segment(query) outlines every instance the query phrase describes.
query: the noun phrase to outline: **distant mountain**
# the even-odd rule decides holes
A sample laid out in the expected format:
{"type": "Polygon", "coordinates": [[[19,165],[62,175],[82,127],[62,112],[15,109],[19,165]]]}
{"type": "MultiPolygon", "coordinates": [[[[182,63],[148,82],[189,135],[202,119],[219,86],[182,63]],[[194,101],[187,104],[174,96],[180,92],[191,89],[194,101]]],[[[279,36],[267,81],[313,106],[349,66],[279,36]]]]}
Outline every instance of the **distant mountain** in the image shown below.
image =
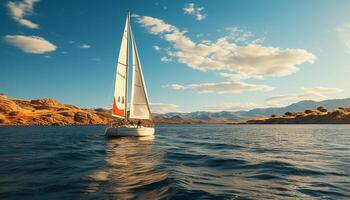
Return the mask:
{"type": "Polygon", "coordinates": [[[275,114],[280,115],[285,113],[286,112],[299,112],[303,111],[307,109],[315,109],[320,106],[323,106],[330,110],[332,110],[339,107],[350,107],[350,98],[347,98],[343,99],[336,99],[320,101],[319,102],[310,100],[301,101],[290,105],[285,107],[275,108],[259,108],[253,109],[249,111],[244,112],[239,112],[239,115],[243,117],[269,116],[275,114]]]}
{"type": "Polygon", "coordinates": [[[167,123],[173,120],[185,121],[189,123],[226,123],[239,121],[244,119],[233,112],[223,111],[219,112],[215,112],[197,111],[199,112],[182,113],[174,112],[162,114],[153,114],[157,120],[155,121],[160,121],[164,123],[167,123]]]}
{"type": "Polygon", "coordinates": [[[212,112],[200,111],[196,112],[184,113],[174,112],[162,114],[153,114],[159,119],[163,119],[167,122],[172,120],[187,121],[193,123],[226,123],[242,121],[252,118],[259,117],[265,117],[270,116],[273,114],[277,115],[281,115],[287,112],[301,112],[307,109],[311,109],[315,110],[318,106],[323,106],[330,110],[335,109],[339,107],[350,107],[350,97],[345,99],[336,99],[320,101],[319,102],[310,100],[301,101],[284,107],[270,108],[258,108],[247,111],[243,111],[229,112],[231,111],[212,112]]]}

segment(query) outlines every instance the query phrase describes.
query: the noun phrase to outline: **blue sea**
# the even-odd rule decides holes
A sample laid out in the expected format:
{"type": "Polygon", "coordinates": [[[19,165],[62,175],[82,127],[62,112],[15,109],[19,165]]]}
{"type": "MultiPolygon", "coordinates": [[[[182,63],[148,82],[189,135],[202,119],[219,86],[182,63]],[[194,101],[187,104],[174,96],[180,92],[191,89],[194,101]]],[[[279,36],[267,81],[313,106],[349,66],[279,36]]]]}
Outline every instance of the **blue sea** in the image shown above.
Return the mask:
{"type": "Polygon", "coordinates": [[[0,199],[199,199],[350,199],[350,125],[172,125],[156,126],[156,136],[151,138],[132,138],[106,139],[103,134],[104,126],[31,127],[0,127],[0,199]]]}

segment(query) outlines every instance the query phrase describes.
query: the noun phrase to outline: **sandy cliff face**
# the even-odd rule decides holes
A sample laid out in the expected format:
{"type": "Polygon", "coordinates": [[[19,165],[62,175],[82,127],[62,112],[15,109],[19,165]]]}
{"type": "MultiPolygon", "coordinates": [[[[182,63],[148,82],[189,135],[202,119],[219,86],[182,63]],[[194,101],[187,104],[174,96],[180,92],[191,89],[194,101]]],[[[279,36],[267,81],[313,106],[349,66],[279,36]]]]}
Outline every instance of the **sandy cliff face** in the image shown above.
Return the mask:
{"type": "Polygon", "coordinates": [[[20,100],[13,99],[9,98],[4,95],[0,95],[0,125],[73,125],[96,124],[107,124],[110,119],[110,114],[108,110],[103,110],[81,109],[75,106],[71,105],[62,104],[55,100],[51,99],[20,100]]]}

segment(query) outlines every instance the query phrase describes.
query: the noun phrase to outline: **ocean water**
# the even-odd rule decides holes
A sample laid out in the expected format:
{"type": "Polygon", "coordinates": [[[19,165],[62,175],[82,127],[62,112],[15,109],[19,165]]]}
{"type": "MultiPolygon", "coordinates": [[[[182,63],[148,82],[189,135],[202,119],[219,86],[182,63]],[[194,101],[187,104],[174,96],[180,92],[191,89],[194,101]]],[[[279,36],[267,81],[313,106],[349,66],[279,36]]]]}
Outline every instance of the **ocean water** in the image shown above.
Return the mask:
{"type": "Polygon", "coordinates": [[[104,126],[37,127],[0,127],[0,199],[165,199],[350,199],[350,125],[239,125],[235,126],[225,125],[177,125],[175,126],[157,126],[155,138],[133,138],[105,139],[103,135],[104,126]]]}

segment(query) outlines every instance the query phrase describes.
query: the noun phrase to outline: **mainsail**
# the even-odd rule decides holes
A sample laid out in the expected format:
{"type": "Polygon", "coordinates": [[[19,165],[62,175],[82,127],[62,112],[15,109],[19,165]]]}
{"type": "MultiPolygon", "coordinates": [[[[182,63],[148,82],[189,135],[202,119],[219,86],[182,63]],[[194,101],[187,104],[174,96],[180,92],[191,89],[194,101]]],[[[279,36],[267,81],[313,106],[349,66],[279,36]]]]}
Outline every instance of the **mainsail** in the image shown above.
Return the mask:
{"type": "Polygon", "coordinates": [[[128,15],[127,17],[123,35],[119,55],[117,66],[115,85],[114,97],[112,111],[112,115],[116,117],[123,118],[127,118],[126,114],[127,90],[127,82],[129,54],[129,30],[130,32],[129,24],[130,16],[128,15]]]}
{"type": "Polygon", "coordinates": [[[133,33],[130,26],[130,32],[132,41],[133,63],[133,67],[132,88],[131,96],[130,113],[130,118],[137,119],[151,119],[151,113],[150,111],[148,97],[146,88],[143,76],[141,64],[139,58],[135,40],[133,33]]]}

